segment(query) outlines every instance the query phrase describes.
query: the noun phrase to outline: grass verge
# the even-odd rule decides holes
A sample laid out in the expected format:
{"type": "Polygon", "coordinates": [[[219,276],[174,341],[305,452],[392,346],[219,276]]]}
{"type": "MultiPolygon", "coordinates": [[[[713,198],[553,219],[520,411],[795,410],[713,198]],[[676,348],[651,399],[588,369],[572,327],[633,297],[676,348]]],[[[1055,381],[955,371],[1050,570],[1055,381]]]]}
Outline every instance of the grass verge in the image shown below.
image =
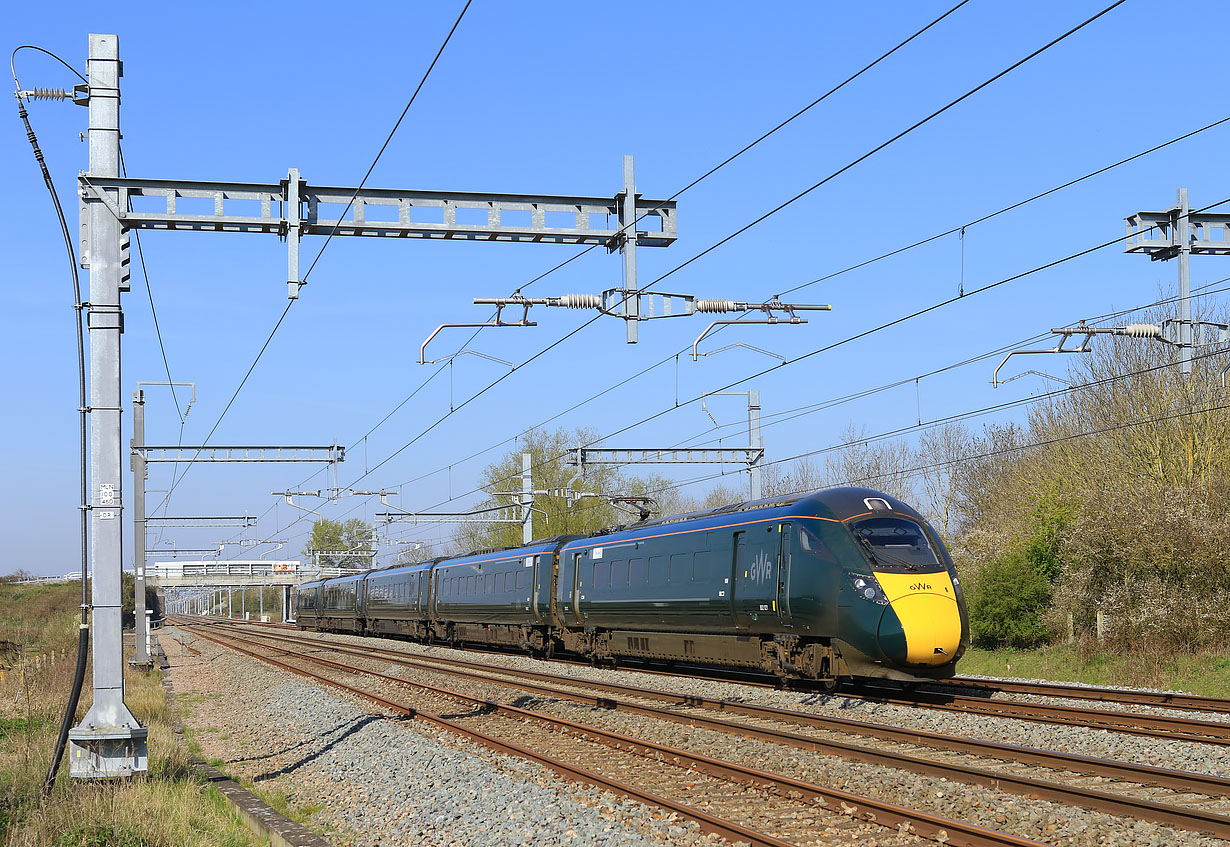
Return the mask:
{"type": "Polygon", "coordinates": [[[1179,654],[1143,651],[1127,654],[1082,649],[1074,645],[1059,644],[1030,650],[999,650],[969,649],[959,663],[959,673],[1003,677],[1022,677],[1105,686],[1132,686],[1184,691],[1211,697],[1230,697],[1230,655],[1219,653],[1179,654]]]}
{"type": "MultiPolygon", "coordinates": [[[[138,720],[149,728],[149,774],[129,780],[77,782],[70,780],[66,760],[50,798],[43,803],[39,796],[70,686],[75,659],[79,588],[72,585],[0,586],[0,640],[14,644],[0,666],[0,839],[6,847],[245,847],[259,843],[219,794],[189,768],[187,751],[176,741],[159,673],[127,672],[125,702],[138,720]]],[[[77,715],[79,721],[91,703],[89,674],[77,715]]]]}

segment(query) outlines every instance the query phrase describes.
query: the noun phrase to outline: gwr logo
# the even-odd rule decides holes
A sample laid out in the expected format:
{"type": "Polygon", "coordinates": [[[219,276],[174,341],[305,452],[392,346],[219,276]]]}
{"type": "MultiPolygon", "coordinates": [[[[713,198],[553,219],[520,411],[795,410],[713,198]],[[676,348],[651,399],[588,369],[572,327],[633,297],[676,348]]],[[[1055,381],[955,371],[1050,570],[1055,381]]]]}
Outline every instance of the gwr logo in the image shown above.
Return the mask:
{"type": "Polygon", "coordinates": [[[920,582],[910,585],[910,590],[915,591],[927,591],[932,590],[932,586],[929,583],[920,582]]]}
{"type": "Polygon", "coordinates": [[[757,583],[770,580],[772,573],[772,565],[768,552],[761,550],[751,564],[749,572],[749,577],[752,581],[757,583]]]}

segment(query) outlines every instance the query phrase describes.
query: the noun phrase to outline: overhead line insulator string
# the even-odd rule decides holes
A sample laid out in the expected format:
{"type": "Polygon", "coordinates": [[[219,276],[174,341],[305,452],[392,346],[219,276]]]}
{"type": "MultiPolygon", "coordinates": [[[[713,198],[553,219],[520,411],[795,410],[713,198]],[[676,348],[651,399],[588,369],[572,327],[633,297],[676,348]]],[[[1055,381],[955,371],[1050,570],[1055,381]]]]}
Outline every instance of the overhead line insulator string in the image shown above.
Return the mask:
{"type": "MultiPolygon", "coordinates": [[[[900,318],[878,327],[818,349],[760,372],[736,381],[715,390],[720,391],[726,390],[743,382],[765,374],[777,369],[796,363],[817,354],[897,324],[916,316],[933,310],[960,299],[964,299],[994,288],[1007,282],[1019,279],[1042,270],[1047,269],[1106,247],[1124,240],[1128,236],[1121,236],[1093,247],[1004,279],[973,290],[962,296],[948,299],[907,316],[900,318]]],[[[662,411],[601,437],[598,441],[615,436],[698,400],[704,395],[699,395],[681,404],[662,411]]],[[[1202,212],[1230,201],[1230,197],[1226,199],[1194,211],[1194,213],[1202,212]]],[[[539,467],[546,462],[560,459],[565,454],[560,454],[535,464],[539,467]]],[[[454,497],[426,508],[435,508],[458,498],[454,497]]],[[[304,519],[300,517],[288,524],[287,530],[304,519]]],[[[460,497],[470,493],[478,493],[482,489],[475,489],[457,496],[460,497]]],[[[717,478],[726,474],[725,473],[702,478],[707,479],[717,478]]],[[[1150,304],[1139,308],[1148,308],[1156,304],[1150,304]]],[[[344,514],[348,514],[358,508],[357,506],[344,514]]],[[[1163,300],[1158,302],[1167,302],[1163,300]]],[[[707,394],[712,392],[703,392],[707,394]]]]}

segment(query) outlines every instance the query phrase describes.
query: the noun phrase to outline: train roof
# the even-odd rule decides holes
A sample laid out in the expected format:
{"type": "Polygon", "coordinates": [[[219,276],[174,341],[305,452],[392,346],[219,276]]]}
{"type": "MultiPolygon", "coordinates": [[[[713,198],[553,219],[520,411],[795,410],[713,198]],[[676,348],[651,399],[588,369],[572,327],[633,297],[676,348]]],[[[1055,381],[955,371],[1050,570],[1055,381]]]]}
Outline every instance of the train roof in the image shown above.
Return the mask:
{"type": "Polygon", "coordinates": [[[876,490],[858,487],[837,487],[803,494],[792,494],[724,505],[719,507],[619,526],[587,537],[578,537],[573,541],[634,533],[646,529],[695,522],[704,525],[715,519],[734,514],[753,512],[775,512],[784,516],[813,514],[817,517],[843,521],[865,514],[877,512],[898,513],[921,519],[915,510],[895,497],[876,490]]]}

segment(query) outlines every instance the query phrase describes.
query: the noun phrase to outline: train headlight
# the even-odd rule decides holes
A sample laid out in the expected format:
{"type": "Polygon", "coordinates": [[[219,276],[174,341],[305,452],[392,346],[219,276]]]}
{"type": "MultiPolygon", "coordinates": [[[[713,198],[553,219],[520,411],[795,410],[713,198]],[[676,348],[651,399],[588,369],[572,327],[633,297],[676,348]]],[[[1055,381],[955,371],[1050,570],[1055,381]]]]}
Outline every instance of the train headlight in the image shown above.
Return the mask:
{"type": "Polygon", "coordinates": [[[875,577],[870,575],[851,573],[847,573],[856,593],[861,597],[881,605],[887,605],[889,601],[875,577]]]}

